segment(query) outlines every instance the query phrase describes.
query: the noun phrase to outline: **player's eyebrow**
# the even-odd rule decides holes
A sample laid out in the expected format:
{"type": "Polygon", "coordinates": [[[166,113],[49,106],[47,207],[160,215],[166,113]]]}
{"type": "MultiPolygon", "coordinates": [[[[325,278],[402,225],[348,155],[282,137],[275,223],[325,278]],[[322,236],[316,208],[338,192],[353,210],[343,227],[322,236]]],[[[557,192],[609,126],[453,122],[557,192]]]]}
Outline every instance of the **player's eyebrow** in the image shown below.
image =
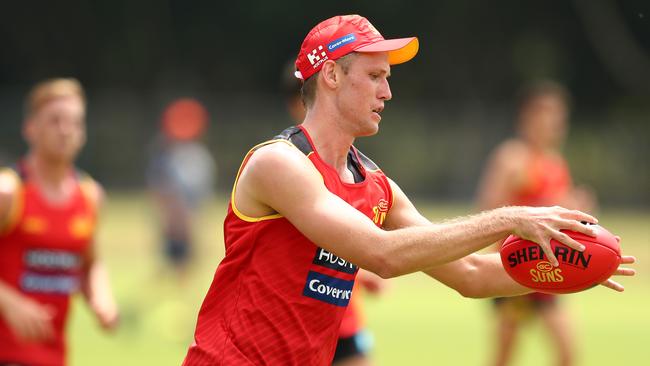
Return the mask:
{"type": "Polygon", "coordinates": [[[391,69],[390,65],[388,65],[381,71],[383,71],[386,77],[387,78],[391,77],[391,69]]]}
{"type": "Polygon", "coordinates": [[[390,68],[381,68],[378,73],[387,78],[388,78],[392,75],[391,74],[390,68]]]}

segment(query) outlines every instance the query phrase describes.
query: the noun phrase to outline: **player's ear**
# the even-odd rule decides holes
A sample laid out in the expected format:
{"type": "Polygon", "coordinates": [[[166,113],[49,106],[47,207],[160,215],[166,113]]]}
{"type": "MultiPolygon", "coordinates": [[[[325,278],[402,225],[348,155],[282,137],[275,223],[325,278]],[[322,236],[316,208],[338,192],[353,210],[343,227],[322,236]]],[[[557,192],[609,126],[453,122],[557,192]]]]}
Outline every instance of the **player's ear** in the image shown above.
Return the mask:
{"type": "Polygon", "coordinates": [[[339,81],[339,77],[338,73],[340,69],[336,67],[336,62],[331,60],[327,60],[329,61],[325,61],[320,71],[321,77],[325,85],[329,88],[334,89],[338,86],[339,81]]]}

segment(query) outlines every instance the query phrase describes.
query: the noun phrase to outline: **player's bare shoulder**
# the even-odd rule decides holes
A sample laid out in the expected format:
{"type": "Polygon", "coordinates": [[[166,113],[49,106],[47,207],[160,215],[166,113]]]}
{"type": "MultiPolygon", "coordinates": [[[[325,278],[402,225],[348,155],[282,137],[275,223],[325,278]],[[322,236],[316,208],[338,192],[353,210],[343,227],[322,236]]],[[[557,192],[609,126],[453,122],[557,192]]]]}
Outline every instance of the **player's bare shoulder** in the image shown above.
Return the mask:
{"type": "Polygon", "coordinates": [[[270,209],[279,201],[291,199],[291,192],[297,193],[301,189],[316,184],[322,185],[322,178],[308,158],[290,142],[283,140],[276,140],[260,145],[249,152],[235,184],[233,197],[235,204],[242,212],[247,211],[255,216],[273,214],[278,209],[270,209]]]}
{"type": "Polygon", "coordinates": [[[250,153],[240,174],[239,183],[241,184],[248,180],[261,184],[281,180],[286,176],[319,174],[307,157],[290,142],[283,140],[277,140],[254,149],[250,153]]]}
{"type": "Polygon", "coordinates": [[[5,225],[10,213],[20,186],[20,178],[14,170],[9,168],[0,168],[0,232],[5,225]]]}
{"type": "Polygon", "coordinates": [[[500,156],[507,155],[505,156],[518,155],[528,155],[528,149],[524,141],[523,142],[521,139],[513,138],[510,139],[506,140],[499,144],[495,150],[495,155],[500,156]]]}
{"type": "Polygon", "coordinates": [[[491,158],[492,159],[492,163],[500,166],[506,169],[511,170],[520,168],[526,165],[529,158],[529,149],[523,141],[519,139],[514,138],[502,142],[495,150],[491,158]]]}
{"type": "Polygon", "coordinates": [[[91,205],[97,209],[101,207],[105,197],[105,191],[101,184],[94,179],[89,175],[84,172],[80,173],[79,182],[82,191],[85,197],[91,205]]]}
{"type": "Polygon", "coordinates": [[[285,140],[276,140],[254,149],[242,172],[242,176],[248,170],[257,170],[266,172],[270,169],[290,169],[294,167],[298,169],[302,167],[309,166],[309,161],[302,152],[301,152],[292,144],[285,140]]]}

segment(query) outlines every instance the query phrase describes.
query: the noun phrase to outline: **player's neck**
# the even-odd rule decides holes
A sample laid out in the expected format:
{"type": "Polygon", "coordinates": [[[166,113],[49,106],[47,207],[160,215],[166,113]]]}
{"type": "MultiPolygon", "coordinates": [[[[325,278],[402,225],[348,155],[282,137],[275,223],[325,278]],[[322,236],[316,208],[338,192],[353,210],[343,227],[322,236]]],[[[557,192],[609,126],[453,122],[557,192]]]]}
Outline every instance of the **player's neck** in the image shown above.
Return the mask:
{"type": "Polygon", "coordinates": [[[32,178],[38,185],[44,193],[48,193],[47,195],[56,200],[59,194],[65,196],[67,192],[68,180],[72,163],[53,159],[49,159],[41,154],[30,152],[25,160],[29,173],[32,178]]]}
{"type": "Polygon", "coordinates": [[[524,143],[532,154],[539,155],[554,155],[558,153],[559,147],[552,144],[547,144],[529,139],[523,138],[524,143]]]}
{"type": "Polygon", "coordinates": [[[323,119],[315,118],[313,114],[308,113],[302,125],[308,132],[311,138],[315,148],[321,159],[342,174],[347,170],[347,155],[350,148],[354,141],[354,137],[336,126],[332,121],[334,119],[323,119]]]}

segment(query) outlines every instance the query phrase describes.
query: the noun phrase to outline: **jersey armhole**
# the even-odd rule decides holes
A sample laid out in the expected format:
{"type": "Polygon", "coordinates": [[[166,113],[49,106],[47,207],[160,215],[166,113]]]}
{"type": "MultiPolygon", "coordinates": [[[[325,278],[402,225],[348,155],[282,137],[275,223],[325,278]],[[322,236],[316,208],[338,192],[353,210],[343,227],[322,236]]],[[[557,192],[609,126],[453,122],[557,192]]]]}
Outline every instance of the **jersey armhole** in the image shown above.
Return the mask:
{"type": "Polygon", "coordinates": [[[98,211],[99,201],[98,203],[99,196],[97,190],[100,188],[96,186],[99,184],[88,174],[82,171],[77,171],[77,178],[79,189],[84,200],[92,211],[93,217],[96,218],[98,211]]]}
{"type": "Polygon", "coordinates": [[[230,204],[232,210],[235,215],[240,219],[247,222],[258,222],[273,219],[282,218],[283,216],[279,213],[258,217],[254,217],[248,216],[244,214],[238,210],[235,204],[235,197],[237,185],[242,171],[248,161],[254,152],[258,149],[264,146],[279,142],[285,143],[295,148],[297,148],[294,144],[287,140],[279,138],[280,139],[274,139],[263,142],[251,148],[245,156],[241,164],[236,176],[231,193],[231,197],[230,204]]]}
{"type": "Polygon", "coordinates": [[[22,180],[19,175],[14,169],[8,168],[0,168],[0,184],[15,184],[15,190],[10,205],[10,206],[6,222],[0,225],[0,235],[6,235],[14,230],[18,224],[24,207],[24,188],[22,182],[22,180]]]}

